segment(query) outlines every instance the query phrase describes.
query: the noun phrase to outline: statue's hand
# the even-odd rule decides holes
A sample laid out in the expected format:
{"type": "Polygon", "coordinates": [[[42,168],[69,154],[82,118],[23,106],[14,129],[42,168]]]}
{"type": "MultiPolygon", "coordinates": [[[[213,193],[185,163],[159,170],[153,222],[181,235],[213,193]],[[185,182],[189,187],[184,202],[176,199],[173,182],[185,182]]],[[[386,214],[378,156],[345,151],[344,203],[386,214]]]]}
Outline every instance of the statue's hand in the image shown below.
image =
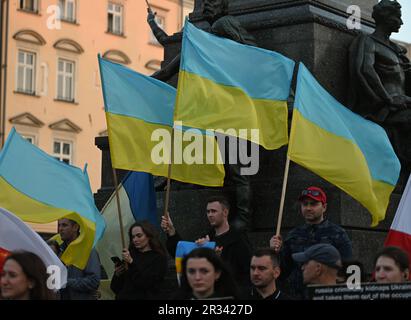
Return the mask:
{"type": "Polygon", "coordinates": [[[159,78],[161,75],[162,74],[161,69],[157,71],[152,74],[151,77],[156,78],[154,79],[159,79],[159,78]]]}
{"type": "Polygon", "coordinates": [[[153,13],[153,11],[149,8],[147,8],[148,15],[147,16],[147,22],[150,22],[155,20],[155,15],[157,14],[153,13]]]}
{"type": "Polygon", "coordinates": [[[395,95],[397,96],[392,96],[392,99],[390,105],[390,109],[401,110],[406,110],[407,108],[408,97],[403,95],[395,95]]]}
{"type": "Polygon", "coordinates": [[[161,69],[157,71],[152,74],[151,77],[161,81],[166,81],[168,79],[167,74],[164,70],[165,69],[161,69]]]}

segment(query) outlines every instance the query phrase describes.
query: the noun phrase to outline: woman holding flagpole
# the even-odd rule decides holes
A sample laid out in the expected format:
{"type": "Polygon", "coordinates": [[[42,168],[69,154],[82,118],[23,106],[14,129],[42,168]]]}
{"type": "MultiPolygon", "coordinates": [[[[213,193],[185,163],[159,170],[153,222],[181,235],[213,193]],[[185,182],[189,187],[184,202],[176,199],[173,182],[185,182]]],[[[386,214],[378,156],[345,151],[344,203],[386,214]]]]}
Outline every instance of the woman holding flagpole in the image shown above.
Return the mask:
{"type": "Polygon", "coordinates": [[[111,289],[116,295],[116,300],[148,300],[161,298],[161,292],[162,284],[168,268],[166,249],[161,242],[157,231],[153,225],[147,221],[133,223],[128,232],[130,244],[128,249],[124,249],[122,255],[123,261],[116,263],[115,270],[111,283],[111,289]]]}

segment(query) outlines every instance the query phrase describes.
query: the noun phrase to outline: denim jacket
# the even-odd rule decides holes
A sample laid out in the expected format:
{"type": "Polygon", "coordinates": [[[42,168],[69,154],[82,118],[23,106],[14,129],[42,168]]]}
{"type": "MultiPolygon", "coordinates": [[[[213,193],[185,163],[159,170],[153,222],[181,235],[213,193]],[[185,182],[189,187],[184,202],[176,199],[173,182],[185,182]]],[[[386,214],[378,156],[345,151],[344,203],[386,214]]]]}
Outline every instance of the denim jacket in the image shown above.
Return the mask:
{"type": "MultiPolygon", "coordinates": [[[[94,249],[92,249],[89,257],[88,262],[84,270],[79,269],[72,265],[67,267],[68,275],[67,283],[66,287],[60,290],[61,300],[96,300],[96,292],[99,286],[101,277],[100,260],[97,251],[94,249]]],[[[63,244],[61,250],[64,251],[67,245],[63,244]]]]}

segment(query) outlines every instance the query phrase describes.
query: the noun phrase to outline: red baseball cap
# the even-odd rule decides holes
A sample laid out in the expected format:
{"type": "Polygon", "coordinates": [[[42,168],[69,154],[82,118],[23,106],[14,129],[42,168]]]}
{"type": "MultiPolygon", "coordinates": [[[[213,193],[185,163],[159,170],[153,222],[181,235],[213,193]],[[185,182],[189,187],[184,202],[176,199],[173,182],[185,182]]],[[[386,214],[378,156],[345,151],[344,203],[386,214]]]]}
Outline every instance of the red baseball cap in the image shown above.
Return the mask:
{"type": "Polygon", "coordinates": [[[299,198],[299,200],[300,202],[303,198],[308,197],[316,201],[322,202],[324,205],[327,201],[327,198],[325,193],[321,188],[313,186],[311,186],[303,190],[299,198]]]}

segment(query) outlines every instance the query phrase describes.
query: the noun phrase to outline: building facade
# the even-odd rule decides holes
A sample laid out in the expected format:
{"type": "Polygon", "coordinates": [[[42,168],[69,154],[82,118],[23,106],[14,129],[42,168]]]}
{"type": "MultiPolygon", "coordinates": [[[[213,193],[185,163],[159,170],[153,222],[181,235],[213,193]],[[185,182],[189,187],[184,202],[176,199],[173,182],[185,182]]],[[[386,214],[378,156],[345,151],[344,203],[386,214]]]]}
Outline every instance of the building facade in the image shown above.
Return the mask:
{"type": "Polygon", "coordinates": [[[411,43],[408,43],[403,41],[395,40],[396,44],[397,43],[403,47],[405,47],[407,50],[407,55],[410,60],[411,58],[411,43]]]}
{"type": "MultiPolygon", "coordinates": [[[[97,59],[98,54],[145,74],[150,74],[159,69],[163,56],[163,49],[154,38],[146,21],[147,9],[145,1],[127,0],[1,0],[1,60],[0,149],[3,145],[12,126],[28,140],[59,160],[82,168],[87,163],[93,193],[100,187],[101,167],[101,153],[94,144],[95,136],[106,135],[106,124],[97,59]]],[[[169,35],[181,29],[185,15],[193,10],[193,1],[179,0],[148,0],[157,15],[157,21],[169,35]]]]}

